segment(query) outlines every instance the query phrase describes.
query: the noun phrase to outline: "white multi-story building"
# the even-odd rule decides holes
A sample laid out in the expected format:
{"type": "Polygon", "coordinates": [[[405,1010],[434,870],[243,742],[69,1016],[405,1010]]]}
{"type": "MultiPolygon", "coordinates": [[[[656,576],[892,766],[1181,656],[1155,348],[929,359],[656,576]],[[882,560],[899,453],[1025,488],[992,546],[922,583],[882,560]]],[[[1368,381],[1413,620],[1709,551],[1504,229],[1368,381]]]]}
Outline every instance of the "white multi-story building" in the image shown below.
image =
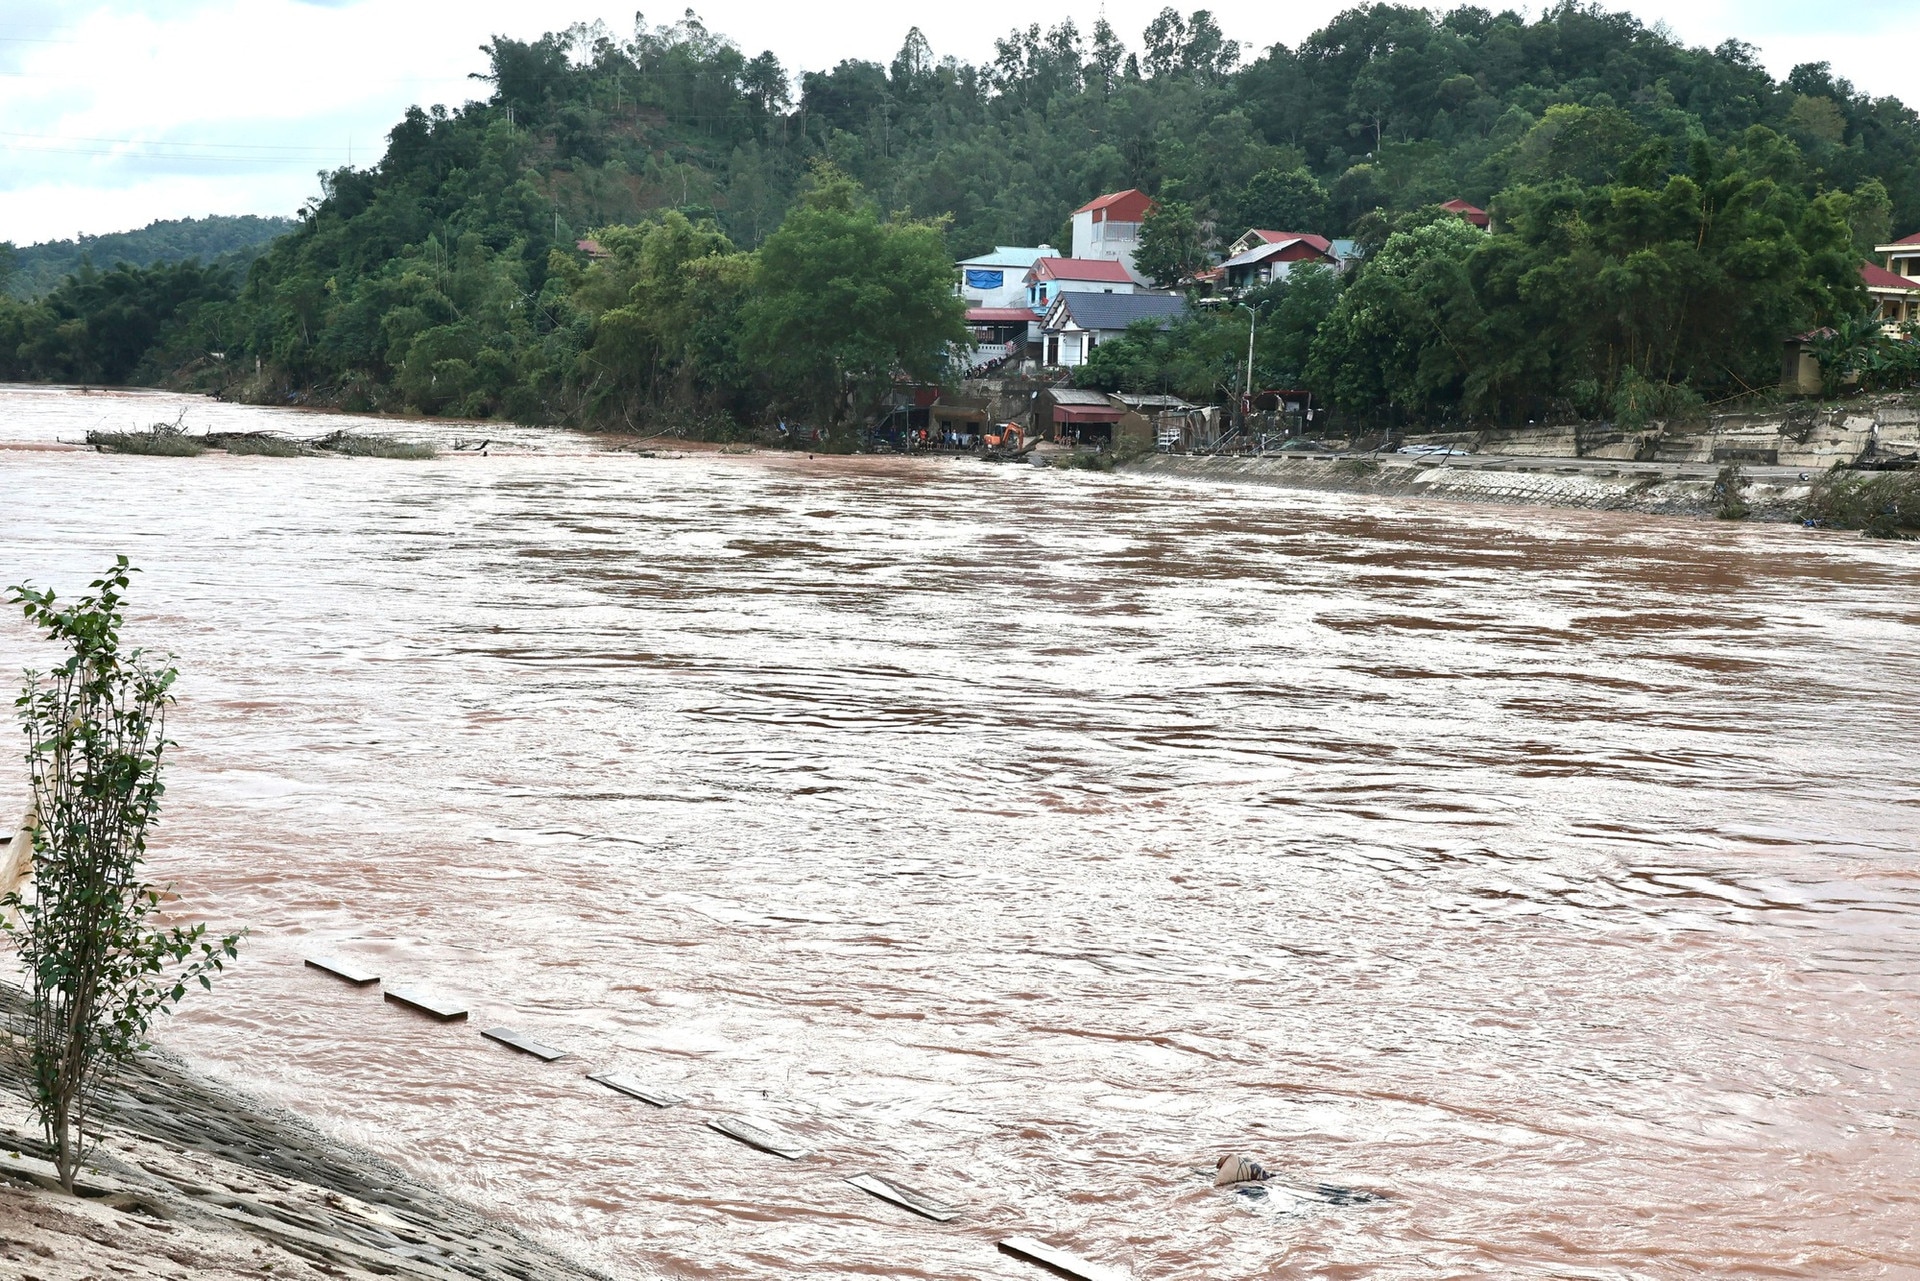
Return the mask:
{"type": "Polygon", "coordinates": [[[1072,259],[1097,259],[1121,262],[1135,279],[1134,257],[1139,245],[1142,222],[1154,203],[1146,194],[1136,189],[1104,195],[1080,207],[1072,215],[1072,259]]]}

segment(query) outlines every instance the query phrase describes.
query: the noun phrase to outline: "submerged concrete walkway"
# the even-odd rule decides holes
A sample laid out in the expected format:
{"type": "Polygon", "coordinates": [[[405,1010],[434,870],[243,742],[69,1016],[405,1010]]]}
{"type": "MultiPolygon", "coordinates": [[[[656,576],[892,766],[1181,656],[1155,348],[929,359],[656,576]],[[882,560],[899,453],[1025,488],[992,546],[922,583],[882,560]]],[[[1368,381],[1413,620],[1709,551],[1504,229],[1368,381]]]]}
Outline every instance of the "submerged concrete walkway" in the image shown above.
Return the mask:
{"type": "MultiPolygon", "coordinates": [[[[60,1191],[13,1067],[0,1061],[0,1275],[52,1281],[119,1275],[222,1281],[229,1277],[293,1276],[434,1278],[438,1281],[604,1281],[604,1274],[575,1263],[415,1180],[390,1163],[332,1140],[292,1114],[272,1110],[196,1076],[172,1057],[154,1053],[111,1078],[100,1102],[104,1141],[82,1172],[78,1199],[60,1191]]],[[[0,1012],[10,1016],[20,1005],[17,991],[0,988],[0,1012]]]]}

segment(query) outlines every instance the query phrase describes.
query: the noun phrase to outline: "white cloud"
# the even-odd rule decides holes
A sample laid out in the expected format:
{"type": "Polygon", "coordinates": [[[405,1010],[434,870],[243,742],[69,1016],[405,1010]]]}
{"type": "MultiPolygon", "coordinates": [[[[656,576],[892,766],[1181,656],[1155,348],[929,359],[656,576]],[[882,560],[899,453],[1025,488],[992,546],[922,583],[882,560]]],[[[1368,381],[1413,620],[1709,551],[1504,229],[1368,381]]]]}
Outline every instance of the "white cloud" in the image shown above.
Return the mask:
{"type": "MultiPolygon", "coordinates": [[[[525,39],[576,20],[602,20],[619,36],[631,30],[632,5],[595,0],[529,7],[521,0],[463,0],[459,3],[373,3],[369,0],[112,0],[91,4],[13,0],[0,50],[0,238],[23,242],[138,226],[154,218],[219,212],[290,213],[317,190],[316,170],[378,157],[387,131],[409,104],[461,103],[486,91],[468,76],[485,65],[479,47],[495,32],[525,39]]],[[[1910,82],[1901,40],[1912,0],[1858,0],[1829,12],[1782,0],[1607,0],[1650,21],[1663,20],[1689,43],[1713,45],[1731,36],[1754,43],[1775,75],[1799,62],[1825,60],[1869,93],[1898,93],[1910,82]]],[[[757,0],[716,0],[699,6],[710,29],[731,36],[750,53],[771,47],[791,69],[822,69],[843,58],[890,59],[911,22],[920,22],[936,52],[981,61],[1018,18],[1015,11],[945,6],[913,11],[871,0],[842,0],[824,22],[819,7],[757,0]]],[[[1255,52],[1277,41],[1294,44],[1351,0],[1278,5],[1266,0],[1216,0],[1210,6],[1229,33],[1255,52]]],[[[1165,0],[1107,0],[1108,18],[1132,45],[1165,0]]],[[[1084,31],[1092,25],[1085,6],[1052,0],[1017,15],[1046,25],[1072,12],[1084,31]]]]}

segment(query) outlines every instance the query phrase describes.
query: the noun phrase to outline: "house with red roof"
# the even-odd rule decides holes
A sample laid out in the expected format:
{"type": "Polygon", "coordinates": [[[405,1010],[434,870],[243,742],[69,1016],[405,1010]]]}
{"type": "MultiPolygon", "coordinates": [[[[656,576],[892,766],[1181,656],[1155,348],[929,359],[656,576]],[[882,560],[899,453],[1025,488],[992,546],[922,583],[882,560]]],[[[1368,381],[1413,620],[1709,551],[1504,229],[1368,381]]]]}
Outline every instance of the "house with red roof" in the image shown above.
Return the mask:
{"type": "Polygon", "coordinates": [[[1026,275],[1029,307],[1038,315],[1044,315],[1063,292],[1080,292],[1131,294],[1140,290],[1126,263],[1116,260],[1048,257],[1036,260],[1026,275]]]}
{"type": "Polygon", "coordinates": [[[1920,277],[1902,275],[1870,262],[1861,266],[1861,275],[1869,296],[1874,302],[1878,318],[1886,325],[1898,325],[1911,321],[1920,323],[1920,277]]]}
{"type": "Polygon", "coordinates": [[[1862,277],[1870,296],[1876,303],[1881,320],[1889,325],[1920,321],[1920,233],[1889,244],[1875,247],[1875,252],[1885,256],[1885,267],[1869,263],[1862,266],[1862,277]]]}
{"type": "Polygon", "coordinates": [[[1251,229],[1229,247],[1228,256],[1219,266],[1226,289],[1235,292],[1285,279],[1297,263],[1310,262],[1338,268],[1342,263],[1330,240],[1315,234],[1251,229]]]}
{"type": "Polygon", "coordinates": [[[1136,188],[1104,195],[1083,205],[1072,213],[1072,258],[1077,259],[1101,259],[1123,263],[1132,278],[1134,254],[1138,250],[1142,225],[1147,214],[1154,206],[1152,199],[1136,188]]]}
{"type": "Polygon", "coordinates": [[[1454,199],[1439,205],[1441,209],[1456,214],[1471,224],[1482,229],[1490,229],[1491,218],[1488,212],[1461,199],[1454,199]]]}
{"type": "Polygon", "coordinates": [[[1250,229],[1226,248],[1226,256],[1231,258],[1260,246],[1295,240],[1302,240],[1331,256],[1334,242],[1313,233],[1259,229],[1250,229]]]}

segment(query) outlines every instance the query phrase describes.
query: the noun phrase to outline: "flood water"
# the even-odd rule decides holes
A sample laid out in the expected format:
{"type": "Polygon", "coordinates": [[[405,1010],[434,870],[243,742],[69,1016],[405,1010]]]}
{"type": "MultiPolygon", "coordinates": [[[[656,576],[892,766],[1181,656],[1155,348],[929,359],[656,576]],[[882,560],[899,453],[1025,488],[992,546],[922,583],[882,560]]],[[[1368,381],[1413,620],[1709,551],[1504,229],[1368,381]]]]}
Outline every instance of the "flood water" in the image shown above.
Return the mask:
{"type": "MultiPolygon", "coordinates": [[[[1916,1276],[1920,1254],[1920,547],[1780,527],[1338,496],[954,462],[618,453],[589,438],[508,431],[508,448],[433,460],[115,457],[20,447],[160,419],[324,433],[339,420],[196,401],[0,388],[0,571],[72,590],[123,549],[140,565],[132,630],[181,665],[170,790],[152,861],[194,917],[251,930],[240,965],[163,1027],[163,1044],[622,1277],[1039,1277],[992,1243],[1027,1233],[1144,1278],[1916,1276]],[[1227,1151],[1384,1198],[1346,1206],[1232,1196],[1196,1172],[1227,1151]],[[363,960],[387,979],[470,1001],[472,1023],[442,1027],[301,967],[314,951],[363,960]],[[841,1181],[869,1169],[966,1206],[950,1225],[918,1221],[841,1181]],[[764,1116],[805,1137],[815,1155],[785,1163],[704,1128],[719,1114],[764,1116]],[[660,1112],[584,1079],[619,1069],[689,1097],[660,1112]],[[507,1024],[573,1053],[549,1066],[480,1039],[507,1024]]],[[[48,656],[11,614],[0,626],[4,670],[48,656]]],[[[24,777],[12,747],[0,759],[0,805],[20,808],[24,777]]]]}

